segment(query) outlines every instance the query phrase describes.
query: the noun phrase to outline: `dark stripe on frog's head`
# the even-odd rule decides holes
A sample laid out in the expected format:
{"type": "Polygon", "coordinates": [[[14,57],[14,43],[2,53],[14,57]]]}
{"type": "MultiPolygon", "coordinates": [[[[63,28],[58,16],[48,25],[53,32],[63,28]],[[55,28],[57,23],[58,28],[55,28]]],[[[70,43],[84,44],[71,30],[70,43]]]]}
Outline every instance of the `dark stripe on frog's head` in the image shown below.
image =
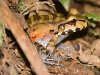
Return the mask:
{"type": "Polygon", "coordinates": [[[86,22],[85,20],[77,20],[79,21],[86,22]]]}
{"type": "Polygon", "coordinates": [[[76,32],[81,30],[79,29],[81,28],[76,28],[75,32],[76,30],[76,32]]]}
{"type": "Polygon", "coordinates": [[[54,34],[54,35],[58,34],[58,32],[57,30],[54,34]]]}
{"type": "Polygon", "coordinates": [[[64,32],[62,32],[61,35],[66,35],[66,33],[64,32]]]}
{"type": "Polygon", "coordinates": [[[69,36],[72,32],[73,34],[73,30],[71,29],[69,29],[66,31],[68,34],[69,36]]]}
{"type": "Polygon", "coordinates": [[[65,28],[65,23],[58,25],[58,30],[63,29],[61,28],[65,28]]]}
{"type": "Polygon", "coordinates": [[[69,35],[74,32],[70,29],[66,31],[61,33],[61,35],[69,35]],[[66,32],[67,32],[67,33],[66,34],[66,32]]]}

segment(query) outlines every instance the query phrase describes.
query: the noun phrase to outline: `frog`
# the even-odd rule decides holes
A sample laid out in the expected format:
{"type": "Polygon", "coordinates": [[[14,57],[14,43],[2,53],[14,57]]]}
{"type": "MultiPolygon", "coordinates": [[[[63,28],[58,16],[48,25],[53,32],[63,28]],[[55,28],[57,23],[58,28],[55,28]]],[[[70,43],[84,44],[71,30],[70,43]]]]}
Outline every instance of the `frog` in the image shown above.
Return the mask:
{"type": "Polygon", "coordinates": [[[36,43],[36,42],[42,45],[44,48],[52,53],[53,52],[57,52],[56,45],[62,41],[62,40],[66,38],[71,34],[75,32],[81,31],[82,30],[88,27],[88,24],[89,22],[85,17],[81,16],[77,10],[73,8],[72,7],[69,11],[68,17],[67,18],[60,14],[52,15],[51,14],[47,16],[48,15],[35,15],[31,17],[30,18],[27,22],[28,22],[29,26],[28,33],[29,31],[29,35],[34,43],[36,43]]]}

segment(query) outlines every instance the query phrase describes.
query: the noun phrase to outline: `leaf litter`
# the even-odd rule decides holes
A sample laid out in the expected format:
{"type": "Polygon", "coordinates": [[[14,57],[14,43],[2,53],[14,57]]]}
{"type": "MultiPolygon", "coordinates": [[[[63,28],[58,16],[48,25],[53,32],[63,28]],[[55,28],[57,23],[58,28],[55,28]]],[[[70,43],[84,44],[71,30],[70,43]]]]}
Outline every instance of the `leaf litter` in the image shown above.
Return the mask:
{"type": "MultiPolygon", "coordinates": [[[[59,57],[58,57],[56,62],[53,63],[56,63],[52,65],[48,64],[45,64],[49,71],[52,75],[59,75],[57,74],[62,75],[96,75],[93,72],[93,68],[91,71],[91,67],[96,68],[94,67],[99,68],[100,68],[100,46],[99,48],[100,43],[100,39],[94,40],[92,44],[89,44],[88,42],[78,38],[79,39],[72,40],[74,41],[68,40],[64,42],[64,45],[69,46],[70,46],[71,49],[69,50],[58,49],[59,57]],[[75,45],[78,44],[78,45],[75,49],[75,45]],[[61,61],[59,61],[60,56],[61,56],[61,61]],[[60,66],[60,64],[62,65],[64,66],[60,66]],[[59,65],[54,65],[57,64],[59,65]]],[[[3,59],[1,60],[3,64],[1,65],[0,66],[0,74],[3,75],[27,75],[32,74],[31,70],[29,66],[29,62],[28,64],[27,61],[16,42],[11,35],[7,35],[9,33],[6,33],[4,34],[8,36],[3,37],[5,38],[4,42],[3,55],[3,59]],[[20,58],[23,58],[23,60],[20,60],[20,58]]],[[[23,19],[18,14],[17,17],[20,17],[19,19],[19,23],[20,22],[25,25],[27,23],[25,22],[21,21],[25,19],[23,19]]],[[[23,29],[24,29],[24,28],[22,25],[23,29]]],[[[8,31],[10,30],[5,30],[8,31]]],[[[28,27],[24,27],[26,28],[28,27]]]]}

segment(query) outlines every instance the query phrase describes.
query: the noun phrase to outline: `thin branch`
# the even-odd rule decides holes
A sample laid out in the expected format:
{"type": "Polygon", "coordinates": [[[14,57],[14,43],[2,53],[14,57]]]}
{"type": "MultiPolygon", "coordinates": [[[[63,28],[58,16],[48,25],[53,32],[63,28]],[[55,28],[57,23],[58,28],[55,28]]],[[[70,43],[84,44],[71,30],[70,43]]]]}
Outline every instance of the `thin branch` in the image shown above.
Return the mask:
{"type": "Polygon", "coordinates": [[[0,19],[3,24],[8,26],[10,30],[14,36],[21,48],[23,52],[27,58],[30,64],[32,71],[33,71],[38,75],[50,75],[50,74],[45,66],[42,61],[39,55],[38,54],[37,50],[35,48],[30,41],[28,37],[25,33],[23,29],[18,21],[10,10],[4,0],[0,0],[0,19]]]}
{"type": "Polygon", "coordinates": [[[29,6],[20,13],[21,14],[22,14],[26,11],[30,9],[31,7],[35,6],[36,9],[35,9],[38,14],[38,10],[37,5],[40,4],[47,4],[54,8],[55,11],[54,4],[51,4],[51,3],[47,1],[43,1],[41,2],[37,0],[36,2],[29,6]]]}

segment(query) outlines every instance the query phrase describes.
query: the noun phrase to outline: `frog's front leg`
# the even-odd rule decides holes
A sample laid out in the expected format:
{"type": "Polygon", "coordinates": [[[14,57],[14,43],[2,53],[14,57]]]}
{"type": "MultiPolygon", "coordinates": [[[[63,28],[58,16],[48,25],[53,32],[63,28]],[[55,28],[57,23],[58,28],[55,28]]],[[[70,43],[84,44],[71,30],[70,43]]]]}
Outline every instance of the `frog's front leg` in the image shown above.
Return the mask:
{"type": "Polygon", "coordinates": [[[51,52],[56,52],[57,51],[55,45],[56,42],[58,38],[58,37],[57,33],[56,35],[54,35],[50,41],[48,43],[47,48],[46,46],[47,50],[49,50],[51,52]]]}
{"type": "MultiPolygon", "coordinates": [[[[63,25],[64,24],[62,24],[58,26],[58,31],[55,32],[53,37],[52,38],[49,42],[46,48],[48,49],[46,50],[49,50],[51,52],[56,52],[57,51],[55,45],[59,43],[60,42],[62,42],[60,41],[66,37],[62,38],[61,39],[58,43],[58,37],[63,34],[63,32],[65,28],[63,25]]],[[[66,36],[66,35],[65,34],[65,36],[66,36]]]]}

